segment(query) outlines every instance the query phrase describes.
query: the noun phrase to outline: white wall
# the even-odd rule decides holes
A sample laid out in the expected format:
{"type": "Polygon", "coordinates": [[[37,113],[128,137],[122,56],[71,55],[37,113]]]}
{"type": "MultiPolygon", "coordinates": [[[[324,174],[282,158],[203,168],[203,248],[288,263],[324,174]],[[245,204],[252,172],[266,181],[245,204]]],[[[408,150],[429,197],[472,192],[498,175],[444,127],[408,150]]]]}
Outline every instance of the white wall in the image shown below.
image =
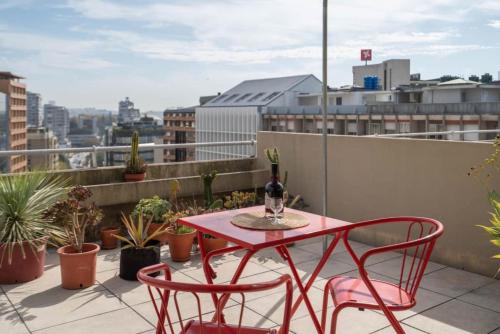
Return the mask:
{"type": "MultiPolygon", "coordinates": [[[[256,139],[256,132],[261,129],[260,118],[258,107],[198,107],[195,114],[196,128],[196,142],[217,142],[240,141],[246,141],[256,139]]],[[[253,154],[251,146],[230,146],[226,147],[212,147],[196,148],[196,160],[208,160],[228,158],[236,158],[253,154]]]]}

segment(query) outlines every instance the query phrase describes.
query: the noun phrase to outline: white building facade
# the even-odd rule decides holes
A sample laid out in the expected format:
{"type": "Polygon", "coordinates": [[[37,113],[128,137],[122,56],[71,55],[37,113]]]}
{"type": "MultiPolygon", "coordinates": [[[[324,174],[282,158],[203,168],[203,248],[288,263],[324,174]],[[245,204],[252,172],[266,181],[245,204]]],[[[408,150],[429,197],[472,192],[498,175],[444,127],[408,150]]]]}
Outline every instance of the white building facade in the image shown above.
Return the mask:
{"type": "MultiPolygon", "coordinates": [[[[210,142],[243,141],[255,140],[257,131],[262,129],[261,121],[263,110],[269,107],[286,106],[298,106],[298,97],[303,94],[314,93],[320,93],[322,86],[321,81],[312,75],[297,76],[252,80],[245,81],[224,93],[217,96],[201,107],[197,107],[195,112],[196,134],[196,142],[210,142]]],[[[196,149],[196,160],[207,160],[233,158],[251,155],[253,148],[249,146],[223,146],[221,147],[205,147],[196,149]]]]}

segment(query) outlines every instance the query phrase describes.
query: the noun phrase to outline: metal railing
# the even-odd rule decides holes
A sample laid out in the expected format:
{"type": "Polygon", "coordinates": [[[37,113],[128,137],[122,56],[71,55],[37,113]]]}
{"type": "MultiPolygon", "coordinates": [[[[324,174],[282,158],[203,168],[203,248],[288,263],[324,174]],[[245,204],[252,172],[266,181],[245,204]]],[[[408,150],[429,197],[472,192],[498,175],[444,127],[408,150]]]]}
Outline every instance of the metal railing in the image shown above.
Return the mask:
{"type": "Polygon", "coordinates": [[[500,133],[500,129],[491,129],[489,130],[453,130],[447,131],[425,132],[404,133],[384,134],[380,134],[366,135],[366,137],[424,137],[436,135],[457,135],[473,133],[483,134],[494,133],[500,133]]]}
{"type": "MultiPolygon", "coordinates": [[[[91,157],[92,167],[97,167],[97,154],[100,152],[129,152],[131,149],[130,145],[124,146],[98,146],[75,148],[38,149],[28,150],[16,150],[0,151],[0,157],[7,157],[23,155],[43,155],[56,154],[79,153],[91,153],[91,157]]],[[[248,156],[255,156],[255,147],[257,142],[254,140],[250,140],[246,141],[238,141],[216,142],[193,143],[173,144],[139,144],[139,151],[147,151],[161,149],[194,148],[201,147],[216,147],[239,146],[250,146],[254,147],[253,154],[248,156]]]]}

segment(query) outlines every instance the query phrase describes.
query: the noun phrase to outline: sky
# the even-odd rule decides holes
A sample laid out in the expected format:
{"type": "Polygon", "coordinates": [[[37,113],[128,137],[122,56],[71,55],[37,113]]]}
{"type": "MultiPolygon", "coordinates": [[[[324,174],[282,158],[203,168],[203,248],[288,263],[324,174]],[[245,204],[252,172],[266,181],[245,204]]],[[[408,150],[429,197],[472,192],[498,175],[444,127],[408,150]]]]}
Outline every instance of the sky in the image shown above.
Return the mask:
{"type": "MultiPolygon", "coordinates": [[[[41,93],[45,102],[52,101],[70,108],[92,107],[116,110],[119,101],[128,95],[142,111],[159,111],[167,108],[197,105],[199,96],[221,93],[244,80],[311,73],[321,79],[322,0],[10,0],[1,0],[0,5],[0,71],[11,71],[24,77],[29,91],[41,93]]],[[[497,79],[500,68],[500,0],[332,0],[329,11],[329,86],[352,84],[352,66],[362,64],[358,57],[362,48],[373,48],[373,63],[392,58],[410,58],[412,73],[421,73],[422,78],[434,78],[446,74],[465,76],[489,72],[497,79]]]]}

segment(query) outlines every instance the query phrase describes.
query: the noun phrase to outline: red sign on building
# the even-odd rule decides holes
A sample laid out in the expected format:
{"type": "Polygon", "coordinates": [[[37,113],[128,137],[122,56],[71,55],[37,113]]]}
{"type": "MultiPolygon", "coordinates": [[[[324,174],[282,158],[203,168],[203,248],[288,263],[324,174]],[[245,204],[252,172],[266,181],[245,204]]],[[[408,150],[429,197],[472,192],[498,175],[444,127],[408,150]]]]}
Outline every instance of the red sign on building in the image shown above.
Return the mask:
{"type": "Polygon", "coordinates": [[[370,49],[362,49],[361,52],[361,60],[364,61],[371,61],[372,59],[372,50],[370,49]]]}

